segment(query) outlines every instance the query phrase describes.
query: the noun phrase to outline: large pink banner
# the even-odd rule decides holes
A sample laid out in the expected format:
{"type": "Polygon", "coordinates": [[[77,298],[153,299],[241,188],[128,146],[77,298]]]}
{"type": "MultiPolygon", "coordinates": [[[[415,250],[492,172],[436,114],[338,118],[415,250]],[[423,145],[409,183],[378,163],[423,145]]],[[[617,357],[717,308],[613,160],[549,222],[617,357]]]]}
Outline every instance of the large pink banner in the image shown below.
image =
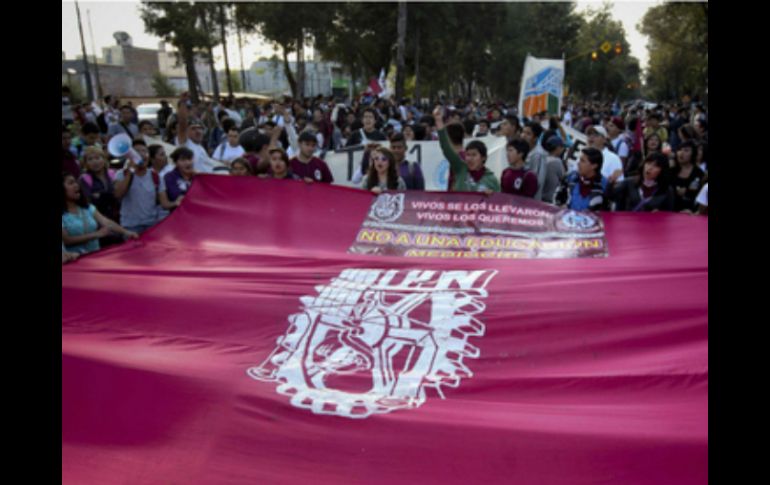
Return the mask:
{"type": "Polygon", "coordinates": [[[708,408],[707,219],[679,214],[602,214],[609,254],[601,258],[539,259],[451,259],[349,254],[374,199],[368,192],[316,184],[213,175],[197,177],[181,208],[137,240],[84,257],[62,268],[62,482],[68,484],[391,484],[395,483],[650,484],[707,484],[708,408]]]}

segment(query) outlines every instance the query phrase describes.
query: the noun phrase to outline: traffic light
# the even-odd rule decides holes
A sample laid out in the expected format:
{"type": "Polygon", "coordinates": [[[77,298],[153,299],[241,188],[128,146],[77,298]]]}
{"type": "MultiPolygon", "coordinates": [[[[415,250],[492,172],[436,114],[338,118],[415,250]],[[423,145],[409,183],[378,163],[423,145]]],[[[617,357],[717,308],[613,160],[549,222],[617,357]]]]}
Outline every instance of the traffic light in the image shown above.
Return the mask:
{"type": "Polygon", "coordinates": [[[592,51],[591,57],[592,61],[596,61],[598,58],[598,54],[595,50],[593,53],[592,51]]]}
{"type": "Polygon", "coordinates": [[[622,53],[622,46],[620,42],[617,42],[615,46],[615,52],[618,56],[619,55],[622,53]]]}

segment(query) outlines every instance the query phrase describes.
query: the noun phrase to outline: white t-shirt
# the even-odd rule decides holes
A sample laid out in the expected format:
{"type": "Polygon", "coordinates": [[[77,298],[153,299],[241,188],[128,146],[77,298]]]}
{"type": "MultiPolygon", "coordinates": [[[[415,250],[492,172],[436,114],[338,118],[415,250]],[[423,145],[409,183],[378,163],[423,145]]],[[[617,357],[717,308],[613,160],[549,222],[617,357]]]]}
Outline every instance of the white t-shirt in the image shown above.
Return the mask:
{"type": "Polygon", "coordinates": [[[572,126],[572,115],[570,111],[568,111],[570,110],[566,111],[564,116],[562,120],[563,124],[570,127],[572,126]]]}
{"type": "Polygon", "coordinates": [[[708,183],[706,183],[702,188],[696,198],[696,204],[706,207],[708,207],[708,183]]]}
{"type": "Polygon", "coordinates": [[[228,142],[224,142],[218,146],[215,150],[212,155],[214,159],[224,161],[228,163],[237,158],[242,156],[246,151],[239,145],[232,147],[228,142]]]}
{"type": "Polygon", "coordinates": [[[184,146],[190,149],[193,153],[193,167],[196,172],[201,173],[212,173],[214,167],[220,165],[210,158],[204,148],[200,145],[188,138],[184,144],[180,145],[178,137],[175,141],[177,146],[184,146]]]}
{"type": "Polygon", "coordinates": [[[618,136],[617,138],[611,141],[612,145],[615,150],[616,154],[621,158],[627,158],[629,155],[629,148],[627,144],[622,136],[618,136]]]}
{"type": "Polygon", "coordinates": [[[621,170],[621,174],[615,182],[621,182],[624,178],[622,171],[623,167],[620,159],[617,155],[613,153],[606,147],[602,150],[603,158],[603,163],[601,172],[604,177],[608,178],[617,170],[621,170]]]}

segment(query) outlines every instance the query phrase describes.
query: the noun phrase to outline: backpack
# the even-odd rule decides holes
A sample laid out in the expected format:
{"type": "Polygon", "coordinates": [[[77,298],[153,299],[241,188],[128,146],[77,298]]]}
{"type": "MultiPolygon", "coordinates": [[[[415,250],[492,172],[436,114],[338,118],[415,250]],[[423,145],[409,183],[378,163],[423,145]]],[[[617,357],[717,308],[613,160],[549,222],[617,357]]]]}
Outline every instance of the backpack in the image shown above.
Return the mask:
{"type": "MultiPolygon", "coordinates": [[[[92,188],[93,184],[93,178],[90,173],[85,173],[81,175],[82,180],[86,183],[89,188],[92,188]]],[[[108,169],[108,177],[111,182],[114,182],[116,176],[116,172],[112,169],[108,169]]]]}
{"type": "Polygon", "coordinates": [[[96,120],[100,130],[101,134],[106,134],[108,131],[108,125],[106,121],[105,115],[104,111],[98,115],[97,120],[96,120]]]}

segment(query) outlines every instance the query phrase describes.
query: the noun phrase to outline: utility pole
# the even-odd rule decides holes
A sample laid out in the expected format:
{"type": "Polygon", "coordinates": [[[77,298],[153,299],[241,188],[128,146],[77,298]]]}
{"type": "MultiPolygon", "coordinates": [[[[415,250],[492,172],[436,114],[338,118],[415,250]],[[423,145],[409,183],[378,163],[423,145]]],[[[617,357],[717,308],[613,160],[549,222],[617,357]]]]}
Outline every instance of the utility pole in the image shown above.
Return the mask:
{"type": "Polygon", "coordinates": [[[242,83],[243,89],[248,92],[251,92],[250,82],[247,82],[246,72],[245,71],[243,62],[242,43],[242,39],[241,35],[240,28],[236,21],[236,29],[238,41],[240,62],[241,73],[242,83]]]}
{"type": "Polygon", "coordinates": [[[83,56],[84,68],[84,72],[86,79],[87,95],[89,99],[89,103],[94,101],[94,95],[92,81],[91,81],[86,49],[85,45],[80,13],[79,6],[77,0],[75,2],[81,45],[83,56]]]}
{"type": "Polygon", "coordinates": [[[225,12],[223,4],[219,4],[220,16],[220,28],[225,64],[225,70],[226,74],[229,97],[232,98],[233,96],[232,81],[230,73],[229,63],[227,49],[225,26],[225,12]]]}
{"type": "Polygon", "coordinates": [[[94,54],[94,66],[96,78],[97,86],[97,91],[99,99],[103,99],[103,93],[102,86],[100,80],[97,55],[95,44],[93,36],[93,31],[91,23],[90,14],[90,10],[87,9],[87,17],[89,25],[89,28],[92,45],[92,50],[94,54]]]}

